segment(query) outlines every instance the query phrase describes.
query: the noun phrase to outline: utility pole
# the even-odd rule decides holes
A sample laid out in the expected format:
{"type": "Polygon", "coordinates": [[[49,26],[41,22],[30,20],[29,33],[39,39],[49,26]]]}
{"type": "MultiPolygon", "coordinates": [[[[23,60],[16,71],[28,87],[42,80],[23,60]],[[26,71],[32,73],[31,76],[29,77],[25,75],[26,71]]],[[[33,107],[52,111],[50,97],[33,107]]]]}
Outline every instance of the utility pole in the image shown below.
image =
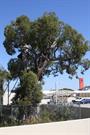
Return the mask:
{"type": "Polygon", "coordinates": [[[56,106],[57,104],[57,97],[58,99],[57,94],[57,88],[56,83],[55,81],[55,85],[56,97],[56,106]]]}
{"type": "Polygon", "coordinates": [[[8,79],[8,85],[7,83],[8,87],[8,106],[9,104],[9,85],[10,83],[8,79]]]}

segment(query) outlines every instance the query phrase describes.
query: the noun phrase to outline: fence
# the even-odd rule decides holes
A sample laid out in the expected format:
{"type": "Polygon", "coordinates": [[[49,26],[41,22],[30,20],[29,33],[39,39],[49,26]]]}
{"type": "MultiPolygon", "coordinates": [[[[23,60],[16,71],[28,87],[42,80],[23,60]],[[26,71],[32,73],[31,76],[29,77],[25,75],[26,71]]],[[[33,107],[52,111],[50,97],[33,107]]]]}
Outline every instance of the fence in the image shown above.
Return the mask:
{"type": "Polygon", "coordinates": [[[4,126],[21,125],[26,124],[39,123],[57,121],[68,120],[75,119],[86,118],[90,118],[90,108],[85,108],[87,109],[83,108],[70,106],[62,105],[44,105],[36,107],[28,106],[22,106],[11,105],[7,106],[0,106],[0,126],[4,126]]]}

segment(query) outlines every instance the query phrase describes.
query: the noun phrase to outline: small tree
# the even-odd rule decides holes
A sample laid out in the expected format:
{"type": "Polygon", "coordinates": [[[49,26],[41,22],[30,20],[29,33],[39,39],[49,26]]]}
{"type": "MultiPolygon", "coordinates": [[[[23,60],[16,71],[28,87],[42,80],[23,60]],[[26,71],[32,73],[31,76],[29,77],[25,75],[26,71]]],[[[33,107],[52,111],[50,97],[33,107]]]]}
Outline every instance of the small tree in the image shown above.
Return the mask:
{"type": "Polygon", "coordinates": [[[36,75],[32,72],[31,71],[29,72],[24,71],[20,77],[20,84],[16,90],[15,89],[16,94],[14,98],[13,99],[13,103],[16,104],[20,105],[33,106],[33,107],[37,106],[37,104],[41,101],[42,97],[42,93],[41,88],[42,90],[40,83],[39,83],[36,75]]]}

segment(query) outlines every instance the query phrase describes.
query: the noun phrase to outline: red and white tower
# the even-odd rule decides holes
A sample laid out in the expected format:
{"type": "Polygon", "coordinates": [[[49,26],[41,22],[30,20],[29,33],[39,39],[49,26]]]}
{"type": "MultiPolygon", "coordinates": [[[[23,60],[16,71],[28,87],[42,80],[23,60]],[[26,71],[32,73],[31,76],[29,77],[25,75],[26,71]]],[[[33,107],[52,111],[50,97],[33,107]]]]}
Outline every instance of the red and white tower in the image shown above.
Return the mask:
{"type": "Polygon", "coordinates": [[[84,79],[83,78],[79,78],[79,88],[81,91],[84,87],[84,79]]]}

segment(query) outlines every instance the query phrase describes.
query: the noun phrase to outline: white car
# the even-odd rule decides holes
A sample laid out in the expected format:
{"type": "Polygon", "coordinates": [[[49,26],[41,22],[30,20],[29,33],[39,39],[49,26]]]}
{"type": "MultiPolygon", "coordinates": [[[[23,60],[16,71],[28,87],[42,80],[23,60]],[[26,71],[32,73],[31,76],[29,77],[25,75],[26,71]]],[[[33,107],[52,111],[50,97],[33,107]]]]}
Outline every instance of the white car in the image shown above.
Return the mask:
{"type": "Polygon", "coordinates": [[[80,103],[81,102],[83,98],[77,98],[74,100],[71,101],[74,103],[80,103]]]}

